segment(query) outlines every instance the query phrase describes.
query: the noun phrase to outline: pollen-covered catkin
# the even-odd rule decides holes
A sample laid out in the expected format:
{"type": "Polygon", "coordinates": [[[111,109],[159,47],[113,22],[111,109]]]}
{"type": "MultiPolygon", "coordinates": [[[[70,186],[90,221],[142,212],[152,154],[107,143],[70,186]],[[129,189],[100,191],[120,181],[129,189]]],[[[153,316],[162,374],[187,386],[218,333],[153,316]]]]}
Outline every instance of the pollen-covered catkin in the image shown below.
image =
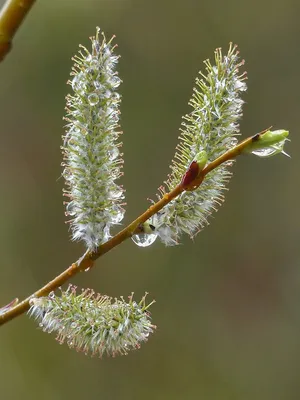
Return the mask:
{"type": "Polygon", "coordinates": [[[129,350],[139,348],[141,343],[147,341],[150,334],[154,331],[155,327],[151,322],[149,308],[153,302],[147,305],[145,301],[146,294],[138,304],[133,298],[132,294],[127,303],[122,297],[114,300],[110,297],[97,294],[92,289],[86,289],[77,295],[75,286],[70,285],[66,291],[62,291],[61,296],[57,296],[52,292],[46,297],[32,299],[29,314],[35,318],[44,332],[57,333],[57,339],[60,344],[66,342],[69,347],[88,354],[100,356],[106,354],[111,356],[127,354],[129,350]]]}
{"type": "MultiPolygon", "coordinates": [[[[246,90],[245,73],[240,73],[239,68],[244,63],[239,61],[237,48],[231,44],[227,54],[223,55],[220,48],[215,51],[215,65],[211,64],[209,60],[205,61],[206,69],[206,74],[200,73],[200,78],[196,78],[196,86],[189,104],[192,108],[191,113],[183,117],[180,141],[171,168],[171,172],[164,186],[159,189],[159,198],[180,183],[189,166],[197,157],[199,153],[204,152],[207,156],[207,162],[211,162],[236,144],[237,140],[235,136],[240,132],[238,122],[242,115],[242,109],[243,101],[240,97],[240,93],[246,90]]],[[[184,233],[193,236],[208,223],[207,218],[223,201],[223,191],[231,175],[227,168],[232,164],[230,160],[209,173],[199,187],[192,191],[185,191],[167,205],[158,213],[152,217],[151,223],[155,228],[155,232],[166,245],[178,244],[180,236],[184,233]]]]}
{"type": "Polygon", "coordinates": [[[70,217],[69,223],[71,227],[73,240],[83,240],[89,250],[94,250],[111,237],[110,232],[111,226],[120,223],[124,215],[123,203],[124,189],[115,182],[122,174],[121,170],[123,161],[120,152],[119,133],[118,129],[120,96],[116,90],[121,81],[115,71],[115,67],[119,57],[113,53],[115,48],[112,44],[112,39],[107,42],[105,36],[101,38],[99,27],[95,36],[91,38],[92,46],[91,52],[82,46],[78,54],[73,58],[74,64],[71,74],[72,78],[69,82],[73,90],[73,94],[67,96],[67,124],[62,149],[64,157],[64,169],[63,174],[67,187],[64,194],[68,199],[66,203],[66,215],[70,217]]]}

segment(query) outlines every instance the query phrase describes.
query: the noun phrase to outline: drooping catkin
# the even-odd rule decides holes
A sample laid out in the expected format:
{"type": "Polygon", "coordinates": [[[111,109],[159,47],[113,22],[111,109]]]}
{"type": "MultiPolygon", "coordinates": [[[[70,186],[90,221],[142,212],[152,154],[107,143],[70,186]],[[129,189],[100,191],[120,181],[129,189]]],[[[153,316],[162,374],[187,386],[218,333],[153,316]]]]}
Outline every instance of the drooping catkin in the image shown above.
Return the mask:
{"type": "Polygon", "coordinates": [[[127,354],[129,350],[139,348],[141,343],[147,341],[150,334],[154,331],[155,327],[151,322],[149,308],[153,302],[147,305],[145,301],[146,295],[137,303],[133,298],[132,294],[127,303],[123,298],[115,299],[95,293],[92,289],[85,289],[78,295],[75,286],[71,285],[67,290],[61,292],[61,296],[56,296],[53,292],[47,297],[36,298],[32,299],[29,314],[35,318],[44,332],[57,334],[58,343],[66,343],[69,347],[88,354],[101,356],[105,354],[112,356],[127,354]]]}

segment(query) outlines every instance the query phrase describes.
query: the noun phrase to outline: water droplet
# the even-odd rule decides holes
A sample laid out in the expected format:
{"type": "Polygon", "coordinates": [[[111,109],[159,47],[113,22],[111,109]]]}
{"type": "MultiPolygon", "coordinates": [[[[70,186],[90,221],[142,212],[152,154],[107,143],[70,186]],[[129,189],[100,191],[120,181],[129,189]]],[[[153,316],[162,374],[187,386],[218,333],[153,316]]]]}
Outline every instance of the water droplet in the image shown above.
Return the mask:
{"type": "Polygon", "coordinates": [[[87,63],[88,62],[89,62],[91,67],[97,69],[99,65],[99,62],[97,57],[90,55],[86,58],[87,63]]]}
{"type": "Polygon", "coordinates": [[[80,94],[84,94],[86,89],[86,85],[84,77],[84,74],[81,72],[73,78],[72,83],[72,85],[71,83],[74,92],[80,94]]]}
{"type": "Polygon", "coordinates": [[[63,172],[63,174],[62,174],[66,181],[70,181],[73,180],[73,175],[71,171],[67,168],[65,168],[63,172]]]}
{"type": "Polygon", "coordinates": [[[113,99],[111,100],[119,101],[121,96],[120,95],[120,94],[115,92],[113,93],[111,98],[113,99]]]}
{"type": "Polygon", "coordinates": [[[124,217],[125,210],[121,207],[117,205],[116,205],[112,207],[113,216],[112,214],[111,217],[111,223],[116,224],[120,223],[124,217]]]}
{"type": "Polygon", "coordinates": [[[104,86],[97,80],[93,80],[95,81],[93,82],[94,86],[97,91],[104,90],[104,86]]]}
{"type": "Polygon", "coordinates": [[[118,157],[119,153],[119,149],[116,147],[111,148],[108,152],[109,158],[111,161],[116,159],[118,157]]]}
{"type": "Polygon", "coordinates": [[[121,188],[118,187],[114,190],[110,190],[109,195],[110,199],[114,199],[113,200],[124,198],[123,191],[121,188]]]}
{"type": "Polygon", "coordinates": [[[72,322],[71,324],[71,328],[75,329],[77,327],[77,323],[76,322],[72,322]]]}
{"type": "Polygon", "coordinates": [[[72,82],[72,88],[75,92],[76,91],[78,86],[79,80],[79,78],[77,74],[73,79],[72,82]]]}
{"type": "Polygon", "coordinates": [[[90,267],[89,267],[84,270],[86,272],[88,272],[90,269],[90,267]]]}
{"type": "Polygon", "coordinates": [[[44,326],[43,323],[39,323],[39,327],[43,328],[42,327],[44,326]]]}
{"type": "Polygon", "coordinates": [[[238,79],[237,79],[234,86],[235,86],[235,89],[239,91],[245,91],[247,90],[247,86],[245,82],[238,79]]]}
{"type": "Polygon", "coordinates": [[[114,179],[114,180],[119,178],[121,173],[120,168],[121,167],[114,167],[111,171],[111,178],[114,179]]]}
{"type": "Polygon", "coordinates": [[[92,106],[95,106],[99,101],[99,96],[97,94],[93,93],[91,93],[88,97],[89,104],[92,106]]]}
{"type": "Polygon", "coordinates": [[[73,201],[72,201],[68,203],[66,207],[66,213],[70,216],[74,216],[76,213],[75,205],[73,201]]]}
{"type": "Polygon", "coordinates": [[[52,299],[56,297],[55,296],[54,291],[51,291],[48,296],[48,297],[52,299]]]}
{"type": "Polygon", "coordinates": [[[110,233],[110,229],[109,226],[106,225],[103,230],[103,242],[105,242],[111,237],[110,233]]]}
{"type": "Polygon", "coordinates": [[[152,245],[156,239],[158,235],[154,233],[150,234],[142,233],[141,234],[133,235],[132,237],[132,241],[137,245],[141,247],[146,247],[152,245]]]}
{"type": "Polygon", "coordinates": [[[111,83],[114,88],[116,88],[120,85],[121,81],[121,79],[117,76],[115,76],[111,79],[111,83]]]}
{"type": "Polygon", "coordinates": [[[253,154],[260,157],[268,157],[274,155],[276,153],[278,153],[278,149],[271,147],[265,147],[267,148],[259,149],[252,151],[252,155],[253,154]]]}
{"type": "Polygon", "coordinates": [[[87,68],[86,73],[92,78],[98,77],[97,76],[98,72],[97,69],[91,68],[87,68]]]}
{"type": "Polygon", "coordinates": [[[112,122],[117,123],[119,120],[119,114],[116,112],[112,112],[111,114],[110,112],[109,118],[110,118],[112,122]]]}
{"type": "Polygon", "coordinates": [[[102,97],[107,99],[111,98],[112,92],[109,90],[107,90],[103,93],[102,97]]]}

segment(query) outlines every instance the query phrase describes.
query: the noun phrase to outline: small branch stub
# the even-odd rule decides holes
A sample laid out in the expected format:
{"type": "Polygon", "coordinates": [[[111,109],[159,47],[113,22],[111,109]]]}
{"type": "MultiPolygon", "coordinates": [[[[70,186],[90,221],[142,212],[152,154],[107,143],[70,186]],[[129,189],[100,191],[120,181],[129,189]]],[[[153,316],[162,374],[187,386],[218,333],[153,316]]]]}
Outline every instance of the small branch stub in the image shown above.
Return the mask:
{"type": "Polygon", "coordinates": [[[6,0],[0,11],[0,62],[4,59],[11,49],[12,45],[13,38],[26,16],[35,2],[35,0],[6,0]]]}

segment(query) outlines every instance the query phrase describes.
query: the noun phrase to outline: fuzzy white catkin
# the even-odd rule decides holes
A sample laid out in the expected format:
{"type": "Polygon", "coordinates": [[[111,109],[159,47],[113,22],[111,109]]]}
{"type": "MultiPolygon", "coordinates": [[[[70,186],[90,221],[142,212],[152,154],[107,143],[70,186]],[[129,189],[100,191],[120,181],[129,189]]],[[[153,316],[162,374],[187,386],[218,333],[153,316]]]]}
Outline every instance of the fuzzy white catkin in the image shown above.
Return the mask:
{"type": "Polygon", "coordinates": [[[112,225],[121,223],[125,212],[123,208],[124,189],[115,182],[122,174],[121,170],[123,161],[119,150],[121,145],[118,141],[120,132],[118,130],[120,96],[116,91],[121,81],[114,69],[119,57],[115,55],[111,40],[107,42],[104,35],[100,36],[100,29],[97,28],[96,37],[91,37],[92,47],[91,53],[82,45],[78,55],[73,58],[74,64],[71,74],[73,79],[68,82],[72,87],[74,94],[67,96],[67,124],[63,148],[64,160],[63,164],[64,168],[63,175],[66,181],[67,187],[64,194],[69,200],[66,204],[66,215],[71,217],[69,221],[71,227],[73,240],[83,240],[89,250],[94,250],[111,237],[110,230],[112,225]]]}
{"type": "MultiPolygon", "coordinates": [[[[177,147],[177,152],[171,166],[171,173],[165,183],[165,187],[160,188],[159,198],[179,184],[192,161],[196,159],[200,152],[205,151],[209,162],[214,160],[223,153],[234,146],[238,140],[234,137],[239,133],[238,121],[241,117],[243,101],[240,97],[240,92],[246,91],[245,73],[239,73],[239,67],[244,63],[239,61],[238,50],[231,43],[228,53],[223,56],[220,48],[215,51],[215,66],[211,64],[209,60],[205,61],[207,75],[200,73],[200,78],[196,78],[196,86],[189,104],[193,109],[190,114],[184,116],[182,126],[179,145],[177,147]]],[[[164,207],[160,212],[153,216],[150,222],[155,228],[155,232],[166,245],[173,245],[178,244],[180,236],[184,233],[194,236],[208,223],[207,218],[223,201],[223,191],[231,175],[228,168],[233,162],[227,162],[209,173],[197,190],[184,192],[164,207]]]]}
{"type": "Polygon", "coordinates": [[[145,302],[146,294],[138,304],[133,298],[132,294],[127,303],[122,297],[114,300],[110,297],[97,294],[92,289],[86,289],[77,295],[75,286],[71,285],[66,291],[62,291],[61,296],[57,296],[52,292],[46,297],[32,299],[29,314],[35,318],[44,332],[57,334],[56,340],[61,344],[66,342],[69,347],[93,356],[101,357],[105,354],[111,356],[127,354],[129,350],[139,348],[141,343],[147,341],[149,336],[156,327],[152,325],[148,309],[153,302],[147,305],[145,302]]]}

